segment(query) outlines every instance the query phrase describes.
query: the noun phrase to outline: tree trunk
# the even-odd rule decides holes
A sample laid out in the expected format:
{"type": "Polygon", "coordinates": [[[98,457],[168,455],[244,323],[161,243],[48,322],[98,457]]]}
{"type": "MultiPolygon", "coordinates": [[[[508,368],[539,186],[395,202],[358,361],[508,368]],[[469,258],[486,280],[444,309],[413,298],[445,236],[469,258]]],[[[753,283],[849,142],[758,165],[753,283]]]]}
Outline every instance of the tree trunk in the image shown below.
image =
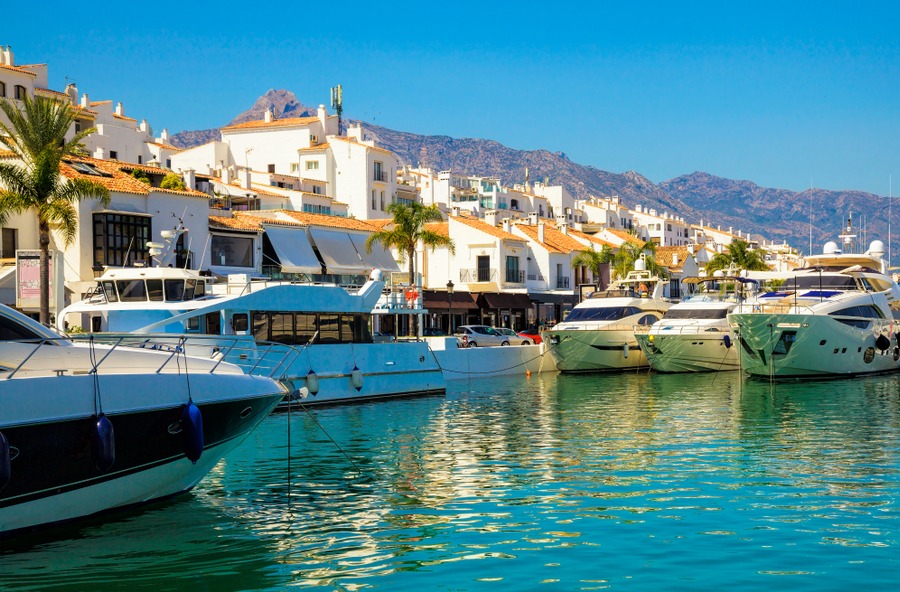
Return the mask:
{"type": "Polygon", "coordinates": [[[42,220],[39,224],[39,231],[40,235],[39,240],[40,249],[39,266],[39,278],[40,298],[39,321],[46,326],[50,326],[50,306],[49,302],[50,290],[50,273],[49,250],[50,239],[49,236],[49,226],[42,220]]]}

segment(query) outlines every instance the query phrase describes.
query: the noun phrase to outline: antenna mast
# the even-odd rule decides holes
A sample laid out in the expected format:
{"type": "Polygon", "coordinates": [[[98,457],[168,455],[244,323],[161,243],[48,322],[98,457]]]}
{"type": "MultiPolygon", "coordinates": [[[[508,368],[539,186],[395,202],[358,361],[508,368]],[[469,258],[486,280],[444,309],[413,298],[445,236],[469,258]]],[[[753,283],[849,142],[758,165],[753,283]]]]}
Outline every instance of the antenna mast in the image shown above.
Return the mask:
{"type": "Polygon", "coordinates": [[[342,85],[338,84],[337,86],[330,89],[331,93],[331,105],[338,117],[338,134],[340,137],[342,130],[342,85]]]}

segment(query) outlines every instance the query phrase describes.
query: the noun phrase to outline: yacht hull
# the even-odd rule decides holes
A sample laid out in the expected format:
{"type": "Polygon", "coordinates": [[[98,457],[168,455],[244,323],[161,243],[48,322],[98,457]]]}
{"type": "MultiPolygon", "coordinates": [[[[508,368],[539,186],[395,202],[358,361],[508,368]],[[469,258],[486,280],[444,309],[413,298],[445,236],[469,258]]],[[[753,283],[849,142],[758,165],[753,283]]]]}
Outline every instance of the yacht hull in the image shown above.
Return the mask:
{"type": "Polygon", "coordinates": [[[728,333],[713,332],[707,333],[681,333],[666,335],[660,333],[648,334],[637,334],[636,338],[651,368],[656,371],[670,373],[720,371],[734,371],[740,369],[740,359],[734,338],[728,333]],[[724,338],[725,334],[729,336],[728,343],[724,338]]]}
{"type": "Polygon", "coordinates": [[[543,334],[547,349],[560,372],[567,373],[612,371],[643,368],[648,366],[647,358],[641,350],[635,338],[633,328],[629,326],[620,325],[613,328],[605,329],[571,330],[550,330],[543,334]]]}
{"type": "Polygon", "coordinates": [[[900,370],[900,351],[891,321],[887,319],[875,320],[865,329],[840,322],[829,315],[793,314],[740,313],[730,315],[729,321],[736,334],[743,369],[752,376],[783,378],[830,377],[884,373],[900,370]],[[879,343],[879,335],[887,338],[879,343]],[[878,346],[889,344],[884,350],[878,346]]]}
{"type": "Polygon", "coordinates": [[[67,521],[159,500],[191,490],[224,455],[240,444],[285,395],[281,387],[271,380],[248,376],[191,375],[189,379],[184,375],[149,374],[140,377],[100,376],[99,402],[114,431],[114,460],[107,470],[99,470],[97,455],[93,447],[96,392],[93,377],[68,375],[0,380],[4,396],[0,406],[0,430],[10,446],[9,480],[0,490],[0,537],[25,529],[67,521]],[[187,458],[182,413],[189,394],[202,415],[203,449],[195,464],[187,458]],[[14,391],[20,387],[29,389],[27,393],[14,391]]]}

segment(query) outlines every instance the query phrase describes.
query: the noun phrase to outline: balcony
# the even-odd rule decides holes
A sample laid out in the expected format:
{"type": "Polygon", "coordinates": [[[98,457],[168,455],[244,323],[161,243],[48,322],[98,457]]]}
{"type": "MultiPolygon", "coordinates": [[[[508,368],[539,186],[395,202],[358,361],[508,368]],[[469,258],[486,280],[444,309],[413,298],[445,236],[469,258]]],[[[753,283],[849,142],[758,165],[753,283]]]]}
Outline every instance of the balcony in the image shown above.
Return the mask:
{"type": "Polygon", "coordinates": [[[506,270],[505,275],[505,282],[508,284],[525,284],[525,274],[524,270],[506,270]]]}
{"type": "Polygon", "coordinates": [[[556,289],[570,289],[570,277],[558,277],[556,284],[556,289]]]}
{"type": "Polygon", "coordinates": [[[545,280],[544,276],[542,274],[538,273],[527,274],[527,280],[530,281],[535,281],[544,282],[545,280]]]}
{"type": "Polygon", "coordinates": [[[498,273],[496,269],[460,269],[460,282],[467,283],[490,282],[496,282],[498,273]]]}
{"type": "Polygon", "coordinates": [[[376,169],[373,173],[373,180],[379,182],[387,182],[387,172],[385,171],[376,169]]]}

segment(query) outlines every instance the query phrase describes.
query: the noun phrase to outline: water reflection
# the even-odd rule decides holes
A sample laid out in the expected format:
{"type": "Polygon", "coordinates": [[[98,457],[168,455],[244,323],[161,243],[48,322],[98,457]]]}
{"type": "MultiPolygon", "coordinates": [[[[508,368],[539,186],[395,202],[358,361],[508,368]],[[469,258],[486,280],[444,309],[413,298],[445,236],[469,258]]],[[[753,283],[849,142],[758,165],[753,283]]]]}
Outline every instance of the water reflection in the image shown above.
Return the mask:
{"type": "Polygon", "coordinates": [[[900,395],[895,377],[783,384],[741,380],[737,373],[681,375],[632,374],[520,377],[456,383],[448,396],[274,415],[185,500],[116,522],[91,527],[63,541],[0,557],[3,585],[12,589],[113,588],[123,573],[138,573],[137,585],[166,589],[226,585],[228,589],[279,589],[293,585],[345,590],[417,590],[444,587],[471,590],[492,588],[531,589],[548,582],[555,589],[712,587],[772,587],[771,578],[796,577],[815,589],[827,573],[829,586],[850,585],[862,572],[875,587],[899,574],[896,553],[900,395]]]}

